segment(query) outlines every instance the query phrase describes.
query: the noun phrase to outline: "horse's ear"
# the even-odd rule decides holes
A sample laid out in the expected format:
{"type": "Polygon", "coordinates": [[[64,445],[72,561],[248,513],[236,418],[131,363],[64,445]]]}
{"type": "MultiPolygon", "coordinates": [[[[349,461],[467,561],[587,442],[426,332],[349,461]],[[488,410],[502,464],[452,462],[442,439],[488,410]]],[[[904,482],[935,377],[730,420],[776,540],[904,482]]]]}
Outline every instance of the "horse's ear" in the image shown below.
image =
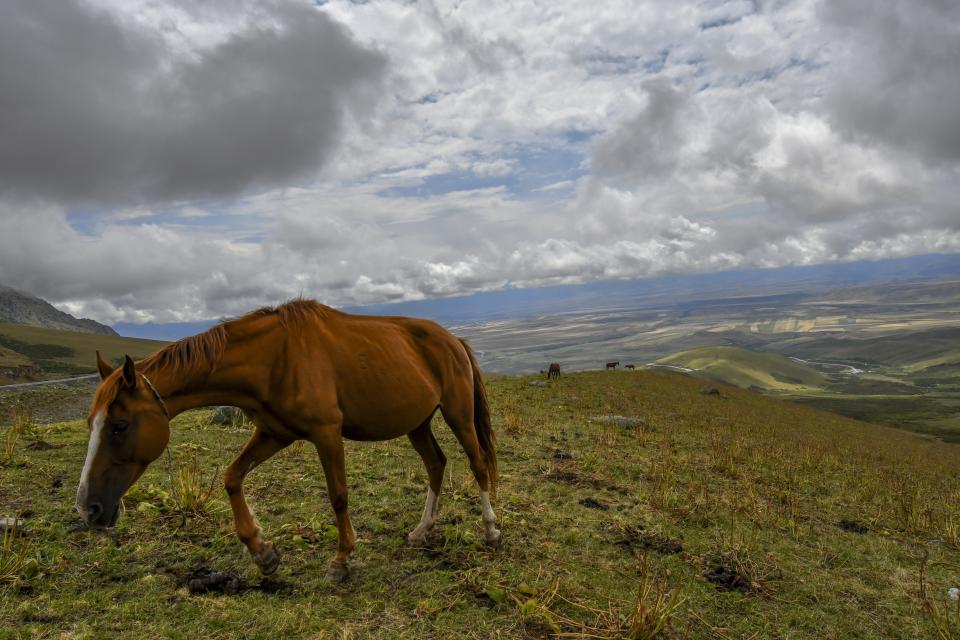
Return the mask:
{"type": "Polygon", "coordinates": [[[136,388],[137,378],[134,361],[126,354],[123,366],[122,378],[125,386],[130,389],[136,388]]]}
{"type": "Polygon", "coordinates": [[[105,379],[112,373],[114,369],[103,359],[99,351],[96,351],[96,361],[99,373],[101,380],[105,379]]]}

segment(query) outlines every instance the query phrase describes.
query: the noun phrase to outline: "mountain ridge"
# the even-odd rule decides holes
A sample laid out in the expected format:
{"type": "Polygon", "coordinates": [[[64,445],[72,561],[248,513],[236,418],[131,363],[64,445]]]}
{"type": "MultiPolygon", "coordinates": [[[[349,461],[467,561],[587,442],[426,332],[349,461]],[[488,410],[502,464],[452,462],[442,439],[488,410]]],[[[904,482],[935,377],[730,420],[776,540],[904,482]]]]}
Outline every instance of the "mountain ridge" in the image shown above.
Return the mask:
{"type": "Polygon", "coordinates": [[[88,318],[77,318],[58,309],[43,299],[13,288],[0,284],[0,322],[71,331],[96,335],[115,336],[120,335],[112,328],[88,318]]]}

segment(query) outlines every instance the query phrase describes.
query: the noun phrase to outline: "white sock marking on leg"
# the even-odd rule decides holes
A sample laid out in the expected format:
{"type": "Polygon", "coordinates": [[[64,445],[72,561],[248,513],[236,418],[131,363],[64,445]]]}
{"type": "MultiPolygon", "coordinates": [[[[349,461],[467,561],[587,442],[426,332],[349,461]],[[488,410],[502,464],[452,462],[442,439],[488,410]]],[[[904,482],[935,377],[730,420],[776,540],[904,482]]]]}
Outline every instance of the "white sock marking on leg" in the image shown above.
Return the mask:
{"type": "Polygon", "coordinates": [[[500,532],[496,529],[496,516],[491,504],[488,492],[480,490],[482,510],[482,515],[485,527],[487,541],[498,540],[500,532]]]}
{"type": "Polygon", "coordinates": [[[438,496],[433,491],[429,486],[421,521],[410,535],[416,537],[420,537],[430,530],[435,523],[435,519],[438,509],[438,496]]]}

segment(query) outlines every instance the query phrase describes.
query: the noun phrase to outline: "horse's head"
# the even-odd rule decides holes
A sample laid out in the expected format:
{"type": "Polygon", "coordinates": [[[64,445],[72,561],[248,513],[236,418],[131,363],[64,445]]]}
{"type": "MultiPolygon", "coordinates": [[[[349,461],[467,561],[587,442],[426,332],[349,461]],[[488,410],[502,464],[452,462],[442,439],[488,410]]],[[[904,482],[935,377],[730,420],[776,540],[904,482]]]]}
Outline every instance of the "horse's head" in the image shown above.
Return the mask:
{"type": "Polygon", "coordinates": [[[78,488],[76,507],[81,516],[88,525],[99,528],[113,526],[118,519],[120,500],[129,488],[142,474],[148,465],[160,456],[169,441],[169,415],[162,399],[145,376],[137,371],[131,358],[126,356],[123,366],[115,370],[97,354],[97,363],[101,379],[87,420],[90,434],[87,453],[78,488]]]}

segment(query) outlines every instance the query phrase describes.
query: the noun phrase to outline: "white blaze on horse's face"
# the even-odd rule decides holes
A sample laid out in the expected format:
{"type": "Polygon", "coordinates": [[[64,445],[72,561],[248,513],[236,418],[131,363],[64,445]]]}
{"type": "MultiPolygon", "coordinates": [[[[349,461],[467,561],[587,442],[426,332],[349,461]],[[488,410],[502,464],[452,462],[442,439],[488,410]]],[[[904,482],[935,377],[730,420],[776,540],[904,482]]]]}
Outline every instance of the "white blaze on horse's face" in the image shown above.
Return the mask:
{"type": "Polygon", "coordinates": [[[150,384],[137,384],[136,373],[129,377],[108,374],[98,390],[88,422],[90,433],[87,452],[78,487],[76,508],[85,522],[92,527],[109,527],[116,523],[119,516],[121,498],[152,461],[159,457],[169,440],[169,422],[165,407],[150,384]]]}
{"type": "Polygon", "coordinates": [[[102,410],[93,417],[90,426],[90,433],[88,443],[87,452],[78,487],[76,502],[76,507],[78,512],[85,521],[88,521],[88,513],[86,508],[89,482],[89,478],[93,460],[99,447],[106,411],[102,410]]]}

